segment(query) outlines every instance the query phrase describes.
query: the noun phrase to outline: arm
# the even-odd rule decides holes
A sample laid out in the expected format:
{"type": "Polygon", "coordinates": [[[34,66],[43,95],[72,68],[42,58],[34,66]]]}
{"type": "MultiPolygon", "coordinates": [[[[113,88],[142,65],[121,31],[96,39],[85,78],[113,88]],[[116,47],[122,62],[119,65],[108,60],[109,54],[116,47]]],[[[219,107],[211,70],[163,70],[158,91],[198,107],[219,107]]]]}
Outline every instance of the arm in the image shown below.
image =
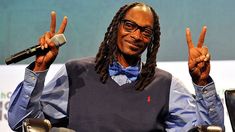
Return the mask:
{"type": "Polygon", "coordinates": [[[205,86],[199,86],[195,84],[194,85],[196,96],[196,100],[197,110],[199,113],[199,119],[201,119],[201,121],[198,121],[197,125],[216,125],[221,127],[224,128],[224,110],[222,102],[216,91],[214,82],[213,81],[210,77],[207,85],[205,86]]]}
{"type": "Polygon", "coordinates": [[[20,124],[24,119],[25,118],[31,114],[31,117],[39,117],[43,116],[39,113],[41,112],[35,112],[41,108],[39,107],[41,106],[35,105],[32,108],[31,106],[33,105],[27,105],[33,102],[35,102],[34,100],[32,101],[31,102],[30,97],[36,100],[38,100],[37,94],[38,95],[40,95],[42,92],[43,88],[35,88],[35,90],[38,93],[34,92],[35,95],[30,96],[33,93],[34,87],[44,85],[45,75],[47,71],[40,73],[42,74],[38,74],[31,72],[28,68],[27,70],[26,68],[24,81],[19,84],[16,89],[13,93],[11,97],[9,107],[8,114],[8,118],[9,126],[14,130],[22,126],[20,124]],[[33,108],[35,110],[36,111],[32,113],[33,108]],[[35,98],[36,96],[37,98],[37,99],[35,98]],[[27,108],[30,107],[31,107],[31,108],[27,108]]]}
{"type": "MultiPolygon", "coordinates": [[[[194,45],[192,41],[191,33],[189,28],[186,29],[186,38],[188,46],[188,54],[189,52],[188,58],[188,62],[189,72],[191,76],[192,80],[194,84],[196,96],[196,100],[199,112],[200,111],[202,107],[203,108],[207,110],[206,113],[201,113],[201,116],[208,116],[208,120],[212,122],[210,124],[216,125],[220,125],[222,127],[224,126],[223,121],[223,114],[224,116],[223,107],[221,101],[216,92],[215,86],[214,86],[212,78],[209,76],[210,70],[210,54],[208,48],[205,46],[203,46],[207,28],[205,25],[202,29],[198,42],[197,47],[194,47],[194,45]],[[221,118],[218,114],[222,115],[221,118]],[[215,109],[218,108],[217,110],[215,109]]],[[[201,125],[202,123],[203,125],[205,121],[206,123],[207,118],[203,118],[201,125]]]]}
{"type": "Polygon", "coordinates": [[[194,47],[192,40],[191,33],[189,28],[186,29],[186,38],[188,46],[188,62],[189,72],[191,76],[194,85],[196,96],[195,100],[192,96],[180,82],[173,78],[171,88],[170,97],[169,116],[166,121],[167,125],[167,131],[187,131],[193,127],[199,125],[218,125],[224,128],[224,119],[223,106],[220,99],[216,93],[215,86],[213,81],[209,75],[210,69],[210,54],[207,47],[203,46],[207,28],[204,26],[200,35],[197,47],[194,47]]]}
{"type": "Polygon", "coordinates": [[[51,12],[51,18],[50,31],[45,33],[39,40],[39,45],[40,45],[42,49],[49,48],[49,50],[45,50],[45,51],[41,53],[36,55],[36,59],[34,64],[30,65],[29,69],[26,70],[25,79],[22,83],[19,84],[11,98],[9,113],[9,124],[13,130],[14,129],[19,128],[22,121],[24,119],[27,117],[42,118],[44,118],[42,111],[44,110],[43,104],[39,101],[45,96],[42,96],[45,78],[47,70],[54,61],[58,53],[59,49],[60,48],[56,47],[55,43],[51,41],[51,38],[55,35],[64,33],[67,23],[67,17],[64,17],[64,18],[59,29],[57,33],[55,33],[56,23],[56,14],[53,10],[53,12],[51,12]]]}
{"type": "Polygon", "coordinates": [[[45,75],[46,77],[47,70],[42,72],[38,72],[36,73],[31,70],[30,71],[30,66],[26,68],[24,81],[20,83],[16,89],[11,97],[9,110],[8,113],[8,118],[9,126],[14,130],[16,130],[21,127],[22,123],[22,121],[26,118],[45,118],[45,114],[49,117],[52,122],[52,124],[59,119],[66,117],[67,113],[67,109],[68,93],[69,92],[68,85],[68,81],[66,69],[64,65],[50,82],[44,87],[45,75]]]}
{"type": "Polygon", "coordinates": [[[195,99],[192,95],[178,79],[173,77],[171,85],[170,95],[169,106],[169,115],[166,122],[167,126],[166,130],[169,131],[187,131],[195,126],[202,125],[217,125],[223,127],[224,127],[223,106],[221,101],[217,94],[215,89],[214,82],[211,82],[207,85],[202,87],[194,84],[195,89],[197,92],[196,97],[195,99]]]}

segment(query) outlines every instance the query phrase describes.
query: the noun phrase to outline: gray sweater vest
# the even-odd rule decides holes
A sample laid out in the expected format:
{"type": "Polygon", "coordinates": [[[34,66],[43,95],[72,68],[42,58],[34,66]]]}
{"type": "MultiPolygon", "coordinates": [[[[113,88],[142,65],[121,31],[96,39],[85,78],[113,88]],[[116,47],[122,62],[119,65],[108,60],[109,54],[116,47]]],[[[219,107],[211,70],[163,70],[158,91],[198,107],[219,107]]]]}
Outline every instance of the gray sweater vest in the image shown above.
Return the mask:
{"type": "Polygon", "coordinates": [[[165,131],[165,121],[168,115],[169,101],[169,94],[172,75],[160,69],[156,68],[155,79],[142,91],[136,91],[134,87],[136,83],[125,84],[120,86],[109,77],[106,83],[104,84],[100,82],[100,75],[95,72],[94,68],[95,64],[94,62],[94,58],[86,58],[79,60],[74,60],[66,63],[66,67],[68,75],[69,81],[69,97],[68,112],[69,120],[68,127],[75,130],[79,132],[132,132],[165,131]]]}

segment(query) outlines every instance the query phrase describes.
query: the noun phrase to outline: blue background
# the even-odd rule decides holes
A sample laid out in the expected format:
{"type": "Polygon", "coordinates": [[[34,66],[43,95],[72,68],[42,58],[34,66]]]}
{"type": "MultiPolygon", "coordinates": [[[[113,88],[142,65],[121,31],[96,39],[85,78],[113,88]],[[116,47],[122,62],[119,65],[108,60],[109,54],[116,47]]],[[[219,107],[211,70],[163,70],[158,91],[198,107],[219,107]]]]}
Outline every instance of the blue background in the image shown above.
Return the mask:
{"type": "MultiPolygon", "coordinates": [[[[102,41],[107,28],[117,10],[126,3],[133,2],[132,0],[125,1],[119,0],[98,0],[94,1],[82,0],[1,0],[0,3],[0,64],[4,64],[5,58],[15,53],[31,46],[37,44],[38,38],[45,32],[49,30],[50,22],[50,13],[53,9],[57,14],[57,26],[58,28],[63,17],[64,16],[68,16],[68,23],[65,34],[68,41],[66,45],[62,47],[55,63],[63,63],[68,60],[74,58],[80,58],[86,56],[92,56],[96,55],[100,42],[102,41]]],[[[235,1],[233,0],[149,0],[147,1],[142,1],[152,6],[156,11],[160,17],[161,31],[162,32],[160,49],[158,55],[158,61],[183,61],[187,60],[187,46],[185,38],[185,31],[186,27],[190,27],[194,43],[196,44],[202,27],[203,25],[207,25],[208,29],[205,41],[212,55],[212,60],[234,60],[235,38],[235,12],[235,1]]],[[[29,63],[33,61],[34,57],[30,58],[19,63],[29,63]]]]}

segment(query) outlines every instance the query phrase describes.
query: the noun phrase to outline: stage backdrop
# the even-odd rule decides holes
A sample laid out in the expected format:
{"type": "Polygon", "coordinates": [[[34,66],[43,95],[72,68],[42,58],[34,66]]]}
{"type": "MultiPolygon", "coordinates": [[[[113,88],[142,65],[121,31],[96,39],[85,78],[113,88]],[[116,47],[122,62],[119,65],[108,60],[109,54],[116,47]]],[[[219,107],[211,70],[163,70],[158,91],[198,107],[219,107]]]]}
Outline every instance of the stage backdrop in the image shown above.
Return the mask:
{"type": "MultiPolygon", "coordinates": [[[[0,65],[0,71],[2,78],[1,76],[0,83],[0,121],[1,131],[5,132],[10,131],[10,130],[7,123],[7,112],[9,104],[9,99],[16,86],[23,80],[24,76],[24,70],[26,66],[27,65],[16,65],[10,66],[0,65]]],[[[226,132],[232,132],[228,115],[226,107],[224,100],[224,90],[229,89],[235,89],[235,82],[234,84],[235,77],[235,73],[234,69],[235,65],[235,61],[212,61],[211,73],[210,75],[212,76],[216,86],[218,94],[220,95],[224,104],[225,114],[225,120],[226,132]]],[[[186,61],[180,62],[160,62],[158,63],[158,67],[168,71],[172,73],[175,76],[182,80],[183,82],[191,93],[194,93],[194,89],[191,82],[191,79],[188,72],[187,62],[186,61]]],[[[58,70],[61,66],[61,64],[56,64],[58,65],[52,65],[48,73],[45,84],[46,83],[51,79],[51,78],[58,70]]]]}
{"type": "MultiPolygon", "coordinates": [[[[68,16],[68,25],[65,34],[68,40],[67,45],[61,48],[61,53],[56,61],[58,63],[63,63],[67,60],[73,58],[77,58],[85,56],[95,55],[100,43],[103,39],[105,33],[108,26],[116,12],[122,5],[135,0],[97,0],[93,1],[85,0],[7,0],[1,0],[0,3],[0,64],[4,64],[4,59],[10,55],[36,44],[37,44],[38,38],[45,32],[49,30],[50,18],[50,12],[54,10],[57,12],[57,25],[58,27],[63,17],[64,16],[68,16]]],[[[186,27],[190,27],[192,32],[192,36],[195,43],[197,42],[202,26],[207,24],[208,30],[205,43],[209,48],[211,52],[213,60],[234,60],[235,39],[234,35],[235,29],[234,25],[235,21],[234,9],[235,1],[233,0],[140,0],[154,7],[160,18],[161,33],[161,45],[158,56],[158,60],[165,61],[185,61],[187,58],[187,45],[185,39],[185,31],[186,27]]],[[[31,62],[31,59],[21,62],[22,63],[27,63],[31,62]]]]}

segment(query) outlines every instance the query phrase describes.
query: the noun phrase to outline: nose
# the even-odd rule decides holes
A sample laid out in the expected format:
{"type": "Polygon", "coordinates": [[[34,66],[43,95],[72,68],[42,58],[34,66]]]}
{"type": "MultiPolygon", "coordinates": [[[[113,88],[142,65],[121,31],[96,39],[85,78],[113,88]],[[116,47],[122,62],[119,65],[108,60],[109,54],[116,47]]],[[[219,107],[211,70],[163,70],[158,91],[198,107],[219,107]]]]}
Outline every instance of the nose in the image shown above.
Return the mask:
{"type": "Polygon", "coordinates": [[[131,32],[131,34],[130,34],[132,38],[136,39],[137,40],[143,39],[142,38],[142,37],[140,29],[136,29],[135,31],[131,32]]]}

